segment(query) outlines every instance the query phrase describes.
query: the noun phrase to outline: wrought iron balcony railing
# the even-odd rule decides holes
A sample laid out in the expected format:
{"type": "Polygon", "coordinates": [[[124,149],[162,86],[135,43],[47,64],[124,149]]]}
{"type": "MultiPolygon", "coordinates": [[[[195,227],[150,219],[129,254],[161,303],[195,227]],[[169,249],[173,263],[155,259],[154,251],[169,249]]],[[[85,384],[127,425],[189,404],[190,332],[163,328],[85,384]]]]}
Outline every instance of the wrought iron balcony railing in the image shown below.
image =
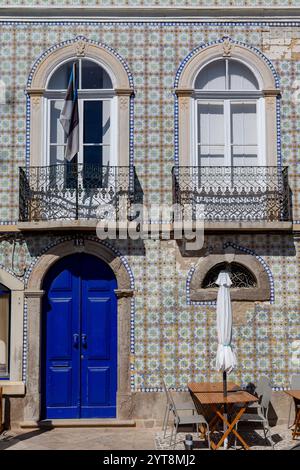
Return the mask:
{"type": "Polygon", "coordinates": [[[107,219],[116,220],[121,210],[128,205],[133,189],[134,170],[127,167],[109,167],[97,165],[75,164],[66,164],[38,167],[20,168],[19,189],[19,199],[20,221],[42,221],[92,219],[107,219]]]}
{"type": "Polygon", "coordinates": [[[254,166],[252,167],[173,167],[173,201],[184,208],[184,217],[193,220],[202,219],[210,221],[253,221],[257,220],[268,221],[291,221],[290,194],[288,183],[288,167],[268,167],[254,166]]]}

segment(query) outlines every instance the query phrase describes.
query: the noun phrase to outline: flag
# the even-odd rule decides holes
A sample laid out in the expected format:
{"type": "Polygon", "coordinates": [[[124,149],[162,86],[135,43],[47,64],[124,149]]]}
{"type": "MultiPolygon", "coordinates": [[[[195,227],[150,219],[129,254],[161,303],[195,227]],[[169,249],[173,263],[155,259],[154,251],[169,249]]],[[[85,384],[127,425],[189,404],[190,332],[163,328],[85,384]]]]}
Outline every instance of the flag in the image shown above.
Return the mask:
{"type": "Polygon", "coordinates": [[[67,91],[63,107],[60,116],[59,120],[65,132],[67,138],[65,154],[65,159],[70,162],[77,153],[78,153],[79,149],[79,124],[78,101],[77,82],[76,69],[76,65],[74,62],[71,72],[67,91]]]}

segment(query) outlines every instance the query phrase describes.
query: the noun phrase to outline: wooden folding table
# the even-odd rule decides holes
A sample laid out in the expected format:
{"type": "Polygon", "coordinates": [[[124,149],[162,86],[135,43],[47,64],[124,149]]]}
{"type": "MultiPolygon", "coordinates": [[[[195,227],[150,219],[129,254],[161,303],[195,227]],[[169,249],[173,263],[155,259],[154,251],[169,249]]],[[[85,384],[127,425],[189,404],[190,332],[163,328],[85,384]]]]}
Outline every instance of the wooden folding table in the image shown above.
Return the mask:
{"type": "MultiPolygon", "coordinates": [[[[192,392],[195,400],[200,404],[200,407],[209,406],[215,414],[209,423],[209,427],[212,434],[220,420],[228,427],[217,444],[211,441],[211,447],[215,450],[219,448],[230,434],[233,433],[242,444],[247,451],[249,447],[245,441],[240,435],[235,428],[235,426],[245,412],[249,404],[258,401],[258,398],[245,391],[228,391],[227,397],[224,397],[223,392],[205,391],[207,392],[192,392]],[[236,404],[242,405],[238,409],[232,421],[230,423],[227,416],[233,413],[233,406],[236,404]],[[225,414],[224,409],[226,405],[227,411],[225,414]]],[[[231,384],[231,389],[234,385],[236,388],[236,384],[231,384]]]]}
{"type": "MultiPolygon", "coordinates": [[[[296,415],[295,419],[294,428],[292,436],[293,440],[294,438],[295,440],[296,436],[300,436],[300,406],[297,406],[296,404],[296,415]]],[[[284,392],[293,398],[295,402],[300,402],[300,390],[289,390],[284,392]]]]}

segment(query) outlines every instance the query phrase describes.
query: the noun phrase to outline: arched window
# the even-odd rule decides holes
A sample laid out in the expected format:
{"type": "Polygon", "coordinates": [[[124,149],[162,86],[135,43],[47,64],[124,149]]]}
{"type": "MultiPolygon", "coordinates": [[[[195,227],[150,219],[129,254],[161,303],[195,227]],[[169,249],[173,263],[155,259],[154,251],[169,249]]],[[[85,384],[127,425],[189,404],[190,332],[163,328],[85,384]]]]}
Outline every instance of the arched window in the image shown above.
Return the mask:
{"type": "Polygon", "coordinates": [[[210,62],[201,69],[196,77],[194,86],[195,108],[195,130],[194,143],[195,147],[193,164],[198,166],[221,166],[234,167],[261,165],[266,165],[264,137],[264,99],[259,82],[253,71],[241,61],[230,58],[222,58],[210,62]]]}
{"type": "Polygon", "coordinates": [[[213,167],[220,166],[224,167],[259,166],[269,167],[277,165],[278,142],[276,112],[280,91],[274,70],[266,57],[246,45],[241,44],[227,37],[223,37],[220,41],[194,51],[185,61],[185,65],[179,69],[175,80],[178,103],[178,156],[179,166],[204,166],[213,167]]]}
{"type": "Polygon", "coordinates": [[[0,284],[0,378],[6,378],[9,373],[9,356],[10,340],[9,342],[10,334],[10,290],[5,287],[4,285],[0,284]]]}
{"type": "Polygon", "coordinates": [[[205,276],[203,280],[201,288],[217,288],[218,286],[216,282],[218,276],[221,271],[228,271],[232,283],[231,288],[254,288],[257,286],[257,282],[255,276],[244,266],[238,263],[234,263],[234,262],[229,265],[224,262],[216,265],[209,270],[205,276]]]}
{"type": "Polygon", "coordinates": [[[61,112],[63,108],[69,81],[74,66],[76,73],[76,86],[78,93],[79,139],[79,151],[71,162],[96,167],[117,165],[116,156],[116,126],[117,128],[115,105],[116,96],[113,87],[112,81],[107,71],[98,63],[93,60],[82,58],[76,58],[59,65],[49,77],[44,96],[46,100],[46,124],[45,128],[46,152],[46,158],[45,165],[54,165],[65,163],[66,134],[60,121],[61,112]]]}

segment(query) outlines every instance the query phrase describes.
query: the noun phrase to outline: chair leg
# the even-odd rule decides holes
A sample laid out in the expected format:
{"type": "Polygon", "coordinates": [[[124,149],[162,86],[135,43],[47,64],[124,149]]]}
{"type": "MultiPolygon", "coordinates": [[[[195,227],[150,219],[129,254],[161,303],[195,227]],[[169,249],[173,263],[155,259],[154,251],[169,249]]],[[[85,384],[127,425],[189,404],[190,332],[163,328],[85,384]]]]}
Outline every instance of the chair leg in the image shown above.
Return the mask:
{"type": "Polygon", "coordinates": [[[292,409],[292,401],[290,401],[289,413],[288,418],[288,422],[287,427],[289,430],[290,426],[291,411],[292,409]]]}
{"type": "MultiPolygon", "coordinates": [[[[174,427],[174,423],[172,423],[172,429],[170,437],[170,448],[171,448],[173,440],[174,427]]],[[[176,437],[175,435],[175,439],[176,441],[176,437]]]]}
{"type": "Polygon", "coordinates": [[[166,433],[168,425],[169,418],[170,412],[170,407],[168,404],[168,409],[166,411],[166,421],[164,431],[164,437],[163,435],[164,439],[166,437],[166,433]]]}
{"type": "Polygon", "coordinates": [[[166,418],[169,406],[167,402],[165,409],[163,424],[162,429],[164,432],[166,423],[166,418]]]}
{"type": "Polygon", "coordinates": [[[268,422],[264,422],[266,423],[263,423],[265,438],[265,439],[270,441],[270,442],[273,450],[274,448],[274,443],[272,437],[270,428],[268,422]],[[270,437],[267,437],[268,436],[270,437]]]}
{"type": "Polygon", "coordinates": [[[208,443],[208,448],[211,449],[210,438],[210,430],[208,425],[206,425],[207,427],[207,432],[206,432],[208,443]]]}
{"type": "Polygon", "coordinates": [[[173,447],[174,450],[176,444],[176,440],[178,429],[178,421],[176,421],[175,434],[174,442],[173,447]]]}

